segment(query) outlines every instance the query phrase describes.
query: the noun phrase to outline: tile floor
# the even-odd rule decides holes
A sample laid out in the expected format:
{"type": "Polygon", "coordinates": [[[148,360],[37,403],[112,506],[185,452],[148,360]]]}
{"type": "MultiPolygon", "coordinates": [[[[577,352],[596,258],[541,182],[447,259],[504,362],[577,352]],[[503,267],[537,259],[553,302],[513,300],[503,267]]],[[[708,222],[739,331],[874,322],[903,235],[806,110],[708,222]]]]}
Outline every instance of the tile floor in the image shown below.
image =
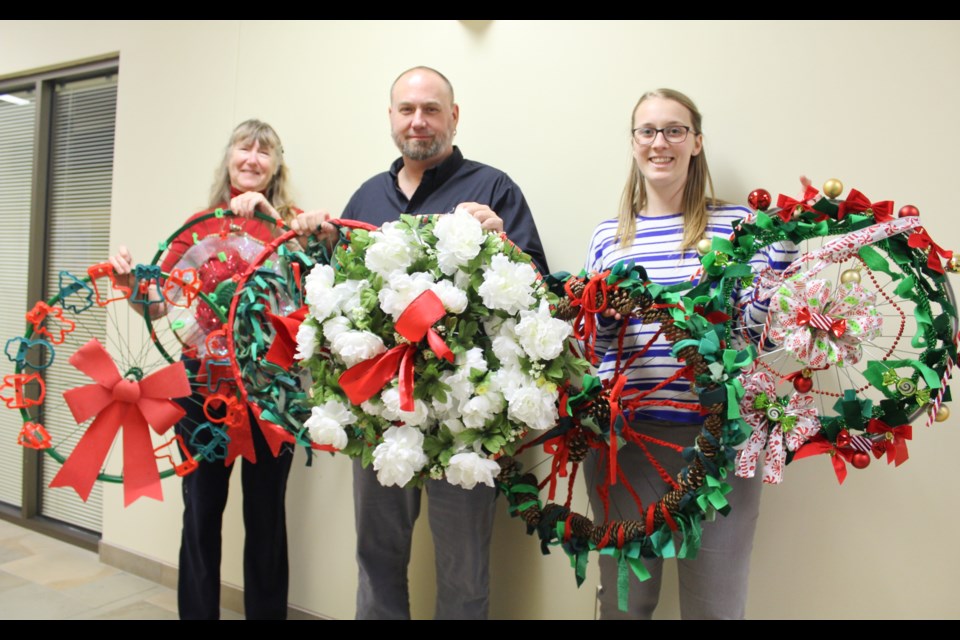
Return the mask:
{"type": "MultiPolygon", "coordinates": [[[[177,619],[176,591],[101,563],[97,554],[0,519],[0,619],[123,619],[152,620],[177,619]]],[[[222,619],[242,619],[242,614],[222,608],[222,619]]]]}

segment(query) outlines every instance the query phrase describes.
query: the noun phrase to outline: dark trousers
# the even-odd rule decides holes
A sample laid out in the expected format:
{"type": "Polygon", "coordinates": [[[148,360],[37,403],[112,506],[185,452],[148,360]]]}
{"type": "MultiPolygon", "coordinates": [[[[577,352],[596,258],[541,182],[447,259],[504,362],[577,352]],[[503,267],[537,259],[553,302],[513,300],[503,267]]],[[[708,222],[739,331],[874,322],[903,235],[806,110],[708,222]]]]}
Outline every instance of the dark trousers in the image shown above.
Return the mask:
{"type": "MultiPolygon", "coordinates": [[[[242,464],[243,515],[245,531],[244,556],[244,598],[246,619],[286,619],[289,574],[285,517],[285,492],[294,452],[286,444],[277,458],[273,456],[251,413],[250,419],[257,464],[237,460],[232,466],[225,466],[222,460],[201,462],[196,470],[183,478],[182,486],[184,507],[183,527],[179,562],[178,603],[180,619],[218,619],[220,611],[220,577],[222,516],[227,501],[230,475],[234,466],[242,464]]],[[[202,397],[195,396],[181,403],[189,414],[175,427],[189,447],[190,435],[197,425],[206,421],[202,409],[202,397]]]]}

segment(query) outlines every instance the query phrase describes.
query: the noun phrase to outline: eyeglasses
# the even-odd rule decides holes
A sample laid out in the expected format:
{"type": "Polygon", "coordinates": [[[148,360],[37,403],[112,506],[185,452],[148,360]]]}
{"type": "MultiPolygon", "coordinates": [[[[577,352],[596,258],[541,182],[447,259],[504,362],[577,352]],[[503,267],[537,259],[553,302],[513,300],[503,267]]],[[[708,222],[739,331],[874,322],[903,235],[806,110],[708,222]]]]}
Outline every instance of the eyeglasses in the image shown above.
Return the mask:
{"type": "Polygon", "coordinates": [[[658,133],[662,133],[667,143],[676,144],[684,142],[688,134],[692,130],[691,127],[680,125],[672,125],[664,128],[641,127],[633,129],[632,132],[634,139],[638,144],[646,146],[653,143],[658,133]]]}

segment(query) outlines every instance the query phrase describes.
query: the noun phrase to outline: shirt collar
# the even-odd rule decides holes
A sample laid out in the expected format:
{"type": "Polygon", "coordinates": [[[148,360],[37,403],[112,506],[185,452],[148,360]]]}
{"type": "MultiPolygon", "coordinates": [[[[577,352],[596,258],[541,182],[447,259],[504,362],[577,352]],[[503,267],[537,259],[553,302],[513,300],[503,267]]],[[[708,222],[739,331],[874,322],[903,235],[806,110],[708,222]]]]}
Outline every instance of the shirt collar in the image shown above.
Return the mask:
{"type": "MultiPolygon", "coordinates": [[[[457,146],[453,146],[452,153],[441,163],[425,171],[421,184],[441,184],[444,182],[457,171],[464,161],[463,155],[457,146]]],[[[389,173],[395,185],[397,183],[399,172],[404,167],[404,160],[402,156],[394,161],[390,168],[389,173]]]]}

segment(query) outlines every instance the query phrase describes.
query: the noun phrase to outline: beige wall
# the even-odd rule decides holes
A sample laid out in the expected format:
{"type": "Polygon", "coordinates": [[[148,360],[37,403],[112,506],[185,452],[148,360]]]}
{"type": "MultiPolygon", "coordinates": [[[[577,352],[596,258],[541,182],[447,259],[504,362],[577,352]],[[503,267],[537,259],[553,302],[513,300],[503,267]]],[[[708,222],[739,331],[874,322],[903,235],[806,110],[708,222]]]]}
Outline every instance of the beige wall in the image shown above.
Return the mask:
{"type": "MultiPolygon", "coordinates": [[[[385,168],[396,154],[388,135],[387,89],[396,74],[415,63],[436,66],[452,79],[462,112],[457,141],[467,156],[503,168],[522,186],[537,220],[552,269],[578,270],[592,226],[614,213],[630,155],[627,140],[630,109],[642,91],[666,85],[691,94],[705,115],[706,144],[720,196],[740,202],[755,187],[793,194],[799,173],[808,173],[817,185],[834,176],[876,198],[918,205],[928,230],[945,245],[957,248],[954,215],[956,169],[952,151],[960,146],[955,106],[960,98],[960,27],[959,23],[577,22],[494,21],[478,34],[459,22],[7,22],[0,22],[0,76],[112,52],[121,55],[111,243],[129,242],[137,257],[150,256],[158,240],[204,204],[213,169],[232,126],[248,116],[266,119],[282,134],[301,205],[339,210],[362,180],[385,168]]],[[[785,485],[765,489],[751,576],[750,617],[958,617],[955,595],[960,585],[960,555],[952,540],[959,523],[950,469],[960,444],[957,417],[929,429],[917,428],[909,463],[898,469],[876,463],[838,487],[826,459],[805,460],[787,468],[785,485]]],[[[352,616],[356,581],[349,463],[323,456],[307,469],[299,451],[288,497],[291,556],[291,604],[340,619],[352,616]]],[[[506,618],[590,618],[595,572],[580,591],[561,551],[541,559],[537,544],[502,510],[495,534],[492,616],[506,618]]],[[[105,496],[104,541],[175,565],[181,508],[176,480],[167,480],[165,503],[140,502],[125,510],[114,488],[105,496]]],[[[429,535],[419,524],[411,574],[414,616],[429,617],[433,610],[429,535]]],[[[224,580],[241,585],[242,530],[237,485],[225,521],[224,580]]],[[[677,617],[675,581],[667,580],[661,617],[677,617]]]]}

